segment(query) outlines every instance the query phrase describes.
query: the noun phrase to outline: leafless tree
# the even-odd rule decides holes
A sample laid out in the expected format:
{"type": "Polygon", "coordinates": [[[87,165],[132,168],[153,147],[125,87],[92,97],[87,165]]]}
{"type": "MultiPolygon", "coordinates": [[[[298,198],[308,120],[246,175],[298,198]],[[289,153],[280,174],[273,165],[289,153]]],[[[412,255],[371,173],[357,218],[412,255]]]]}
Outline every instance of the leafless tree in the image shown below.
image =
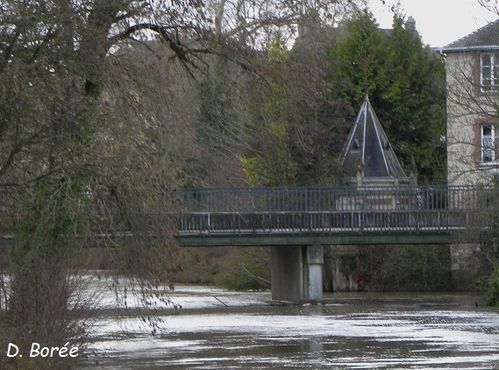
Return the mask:
{"type": "MultiPolygon", "coordinates": [[[[139,288],[154,289],[168,281],[168,272],[177,267],[173,222],[166,211],[178,208],[174,189],[184,184],[192,173],[189,169],[189,159],[196,156],[196,144],[192,139],[189,112],[176,89],[183,80],[209,72],[205,56],[209,54],[227,57],[226,48],[238,46],[247,37],[256,43],[260,36],[253,36],[267,27],[278,27],[296,19],[301,2],[269,3],[265,13],[260,3],[257,15],[248,2],[234,3],[236,13],[227,13],[229,2],[219,4],[214,23],[210,18],[210,11],[202,1],[86,0],[77,2],[16,0],[0,3],[0,188],[3,192],[2,209],[2,232],[16,235],[10,249],[10,289],[8,305],[8,338],[15,338],[21,347],[35,341],[51,346],[84,338],[82,319],[74,308],[80,287],[71,277],[85,253],[84,247],[102,244],[118,247],[119,269],[139,278],[139,288]],[[166,45],[168,51],[158,52],[153,45],[155,40],[166,45]],[[156,56],[150,59],[136,56],[144,50],[156,56]],[[132,50],[131,45],[142,44],[142,51],[132,50]],[[133,57],[143,64],[133,63],[133,57]]],[[[50,363],[49,368],[68,367],[67,363],[50,363]]],[[[234,53],[237,65],[245,64],[234,53]]]]}
{"type": "MultiPolygon", "coordinates": [[[[113,62],[119,62],[117,51],[130,42],[144,42],[156,37],[165,42],[171,51],[170,57],[191,71],[202,64],[199,55],[208,51],[199,41],[195,46],[188,43],[199,38],[205,21],[201,4],[196,2],[96,1],[72,3],[56,1],[30,2],[20,1],[2,2],[0,16],[0,91],[1,128],[0,183],[4,196],[2,220],[4,231],[15,235],[10,254],[10,292],[7,309],[9,326],[4,340],[11,338],[26,348],[34,341],[50,345],[61,345],[69,341],[76,342],[83,338],[83,320],[77,313],[75,300],[80,290],[72,272],[82,262],[76,257],[85,255],[79,248],[99,242],[93,235],[110,236],[105,244],[116,243],[115,235],[108,234],[127,231],[131,236],[127,243],[136,247],[125,249],[124,269],[153,282],[149,287],[157,286],[175,260],[170,220],[159,216],[157,204],[172,204],[167,190],[177,186],[174,167],[164,166],[165,150],[149,140],[166,127],[159,126],[162,112],[151,112],[140,109],[139,102],[133,101],[117,116],[119,105],[113,102],[114,111],[107,109],[113,92],[105,86],[113,83],[110,70],[113,62]]],[[[48,367],[69,366],[51,363],[48,367]]],[[[115,75],[114,84],[122,81],[115,75]]]]}

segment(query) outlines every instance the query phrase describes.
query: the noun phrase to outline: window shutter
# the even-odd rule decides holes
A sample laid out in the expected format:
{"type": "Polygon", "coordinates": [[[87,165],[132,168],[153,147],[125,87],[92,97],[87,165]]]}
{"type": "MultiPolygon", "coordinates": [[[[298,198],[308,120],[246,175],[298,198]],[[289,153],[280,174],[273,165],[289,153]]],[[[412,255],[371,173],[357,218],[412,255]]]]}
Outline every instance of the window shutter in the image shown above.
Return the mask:
{"type": "Polygon", "coordinates": [[[475,96],[480,96],[481,94],[481,54],[479,53],[474,53],[473,58],[472,75],[472,79],[473,83],[472,90],[470,90],[470,92],[474,92],[475,96]]]}
{"type": "Polygon", "coordinates": [[[473,134],[474,160],[477,167],[480,165],[481,159],[481,122],[475,122],[473,129],[473,134]]]}

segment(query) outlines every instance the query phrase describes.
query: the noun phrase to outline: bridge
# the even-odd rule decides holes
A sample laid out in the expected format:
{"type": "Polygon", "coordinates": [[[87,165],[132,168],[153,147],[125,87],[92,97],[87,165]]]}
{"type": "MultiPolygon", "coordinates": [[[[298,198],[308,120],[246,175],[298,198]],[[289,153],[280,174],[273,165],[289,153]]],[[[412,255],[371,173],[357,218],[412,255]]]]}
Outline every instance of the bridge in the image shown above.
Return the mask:
{"type": "Polygon", "coordinates": [[[481,229],[480,215],[490,202],[489,188],[466,186],[404,186],[325,187],[283,188],[199,189],[184,190],[179,194],[180,208],[177,218],[178,231],[177,239],[180,244],[186,246],[272,246],[272,295],[275,300],[298,301],[305,299],[321,299],[322,292],[323,245],[402,244],[415,244],[428,245],[470,242],[462,237],[456,239],[457,232],[472,228],[481,229]]]}
{"type": "MultiPolygon", "coordinates": [[[[474,228],[483,232],[483,210],[491,207],[492,194],[490,188],[466,186],[386,186],[346,186],[324,187],[203,189],[186,189],[175,192],[175,210],[161,211],[177,225],[176,239],[180,245],[194,247],[227,246],[271,246],[272,295],[274,300],[299,301],[306,299],[321,299],[322,293],[323,245],[419,244],[428,245],[470,242],[457,232],[474,228]]],[[[112,235],[126,238],[130,233],[123,230],[112,235]]],[[[11,239],[3,237],[1,245],[11,239]]]]}
{"type": "Polygon", "coordinates": [[[374,186],[358,187],[347,186],[339,187],[265,188],[207,189],[183,190],[180,195],[180,209],[177,239],[182,246],[270,246],[289,245],[430,244],[451,243],[455,232],[477,224],[479,211],[486,200],[486,189],[469,186],[374,186]]]}

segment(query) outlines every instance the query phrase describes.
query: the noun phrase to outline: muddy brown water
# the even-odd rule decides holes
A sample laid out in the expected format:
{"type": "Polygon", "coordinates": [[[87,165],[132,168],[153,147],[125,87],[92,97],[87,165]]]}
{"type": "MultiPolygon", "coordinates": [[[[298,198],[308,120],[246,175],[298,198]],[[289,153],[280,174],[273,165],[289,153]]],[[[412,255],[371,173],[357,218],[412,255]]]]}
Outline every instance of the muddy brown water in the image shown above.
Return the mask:
{"type": "Polygon", "coordinates": [[[117,319],[104,314],[96,320],[88,360],[81,366],[85,369],[337,369],[499,369],[499,310],[482,307],[480,296],[461,294],[390,294],[386,293],[366,294],[359,293],[327,295],[324,305],[274,306],[269,304],[270,292],[239,293],[205,287],[181,286],[171,295],[174,302],[184,307],[176,313],[164,311],[158,316],[163,321],[157,335],[151,336],[151,328],[133,316],[117,319]]]}

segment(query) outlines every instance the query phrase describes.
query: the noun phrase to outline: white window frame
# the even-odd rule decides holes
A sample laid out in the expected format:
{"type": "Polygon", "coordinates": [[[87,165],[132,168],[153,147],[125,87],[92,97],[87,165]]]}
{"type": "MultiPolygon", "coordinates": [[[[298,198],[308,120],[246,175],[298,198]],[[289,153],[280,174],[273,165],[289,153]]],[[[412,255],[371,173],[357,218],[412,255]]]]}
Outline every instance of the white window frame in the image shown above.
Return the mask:
{"type": "Polygon", "coordinates": [[[490,52],[488,53],[484,53],[480,54],[480,90],[482,93],[493,92],[499,91],[499,82],[497,83],[495,82],[499,79],[495,78],[495,74],[499,75],[499,52],[490,52]],[[484,66],[483,64],[483,60],[485,56],[490,56],[490,70],[485,77],[483,71],[484,66]],[[488,80],[490,84],[486,86],[484,83],[485,80],[488,80]]]}
{"type": "Polygon", "coordinates": [[[497,165],[497,158],[496,153],[497,149],[497,145],[495,125],[491,123],[485,123],[480,125],[480,161],[481,165],[497,165]],[[485,161],[485,150],[489,150],[492,149],[492,154],[490,160],[485,161]],[[484,127],[490,127],[490,135],[484,135],[484,127]],[[489,144],[485,143],[486,139],[490,139],[489,144]]]}

